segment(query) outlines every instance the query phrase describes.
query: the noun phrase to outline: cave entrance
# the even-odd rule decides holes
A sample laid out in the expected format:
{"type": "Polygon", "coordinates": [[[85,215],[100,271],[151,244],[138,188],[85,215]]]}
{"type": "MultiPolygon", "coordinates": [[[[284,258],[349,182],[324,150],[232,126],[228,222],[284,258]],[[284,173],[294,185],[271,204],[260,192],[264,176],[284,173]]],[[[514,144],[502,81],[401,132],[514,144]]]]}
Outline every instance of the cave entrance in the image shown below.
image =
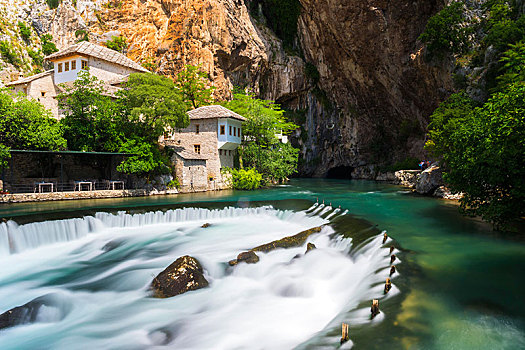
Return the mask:
{"type": "Polygon", "coordinates": [[[330,168],[326,174],[326,178],[333,179],[351,179],[351,174],[354,169],[352,168],[354,167],[346,166],[337,166],[337,167],[330,168]]]}

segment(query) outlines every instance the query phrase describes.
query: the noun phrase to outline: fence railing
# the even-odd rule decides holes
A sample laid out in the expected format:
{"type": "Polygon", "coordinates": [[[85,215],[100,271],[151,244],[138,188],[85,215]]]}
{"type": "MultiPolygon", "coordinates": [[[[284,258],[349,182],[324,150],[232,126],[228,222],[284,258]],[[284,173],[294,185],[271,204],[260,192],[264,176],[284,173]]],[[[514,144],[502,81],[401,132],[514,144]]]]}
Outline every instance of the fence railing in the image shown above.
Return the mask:
{"type": "Polygon", "coordinates": [[[125,181],[77,181],[73,182],[40,182],[31,184],[25,183],[4,183],[4,190],[10,193],[38,193],[61,192],[90,191],[111,190],[134,189],[129,187],[125,181]]]}

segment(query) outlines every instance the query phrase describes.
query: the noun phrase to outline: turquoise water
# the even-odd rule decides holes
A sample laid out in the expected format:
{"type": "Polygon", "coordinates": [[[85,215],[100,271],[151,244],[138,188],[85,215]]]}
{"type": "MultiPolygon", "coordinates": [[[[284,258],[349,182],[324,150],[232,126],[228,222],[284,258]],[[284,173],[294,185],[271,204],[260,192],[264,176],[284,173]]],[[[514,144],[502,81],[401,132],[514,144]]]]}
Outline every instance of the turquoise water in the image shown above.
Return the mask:
{"type": "MultiPolygon", "coordinates": [[[[296,179],[286,186],[251,192],[229,191],[189,195],[103,200],[91,200],[5,205],[0,207],[0,216],[10,218],[20,223],[86,215],[103,210],[130,209],[147,211],[154,209],[177,206],[188,206],[192,203],[213,207],[227,202],[242,207],[258,201],[268,204],[281,202],[290,209],[305,209],[305,200],[315,202],[317,198],[349,212],[356,219],[362,219],[379,230],[386,230],[395,241],[402,263],[398,266],[400,274],[394,282],[401,292],[381,304],[385,317],[379,322],[350,325],[350,335],[355,349],[403,349],[525,349],[525,308],[524,297],[525,243],[515,236],[510,239],[492,231],[491,227],[477,220],[461,217],[454,203],[435,199],[415,196],[396,186],[360,181],[296,179]]],[[[335,326],[303,343],[300,348],[319,348],[340,331],[335,326]]],[[[359,220],[336,221],[335,225],[338,232],[352,236],[368,225],[359,220]]],[[[361,308],[368,307],[368,300],[363,300],[361,308]]]]}

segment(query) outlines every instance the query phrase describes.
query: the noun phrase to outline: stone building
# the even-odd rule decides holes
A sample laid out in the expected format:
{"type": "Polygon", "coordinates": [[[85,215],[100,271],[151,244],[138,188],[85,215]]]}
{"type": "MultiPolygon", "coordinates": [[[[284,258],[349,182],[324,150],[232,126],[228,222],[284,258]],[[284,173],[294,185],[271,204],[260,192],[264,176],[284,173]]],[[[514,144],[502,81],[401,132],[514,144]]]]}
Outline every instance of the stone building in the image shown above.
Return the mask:
{"type": "Polygon", "coordinates": [[[80,71],[89,70],[90,74],[101,80],[109,94],[114,94],[131,73],[148,72],[148,70],[119,52],[88,42],[82,42],[45,57],[46,61],[52,62],[54,68],[45,72],[5,84],[16,92],[22,92],[29,97],[37,100],[50,110],[55,118],[60,120],[63,116],[58,106],[57,95],[64,91],[62,84],[70,84],[76,80],[80,71]]]}
{"type": "Polygon", "coordinates": [[[160,142],[173,149],[174,153],[172,160],[175,164],[176,174],[181,186],[181,191],[186,192],[222,189],[228,186],[221,172],[222,168],[233,168],[237,148],[241,144],[242,130],[242,122],[247,119],[220,105],[213,105],[198,108],[188,112],[190,123],[188,127],[172,133],[166,133],[160,142]]]}

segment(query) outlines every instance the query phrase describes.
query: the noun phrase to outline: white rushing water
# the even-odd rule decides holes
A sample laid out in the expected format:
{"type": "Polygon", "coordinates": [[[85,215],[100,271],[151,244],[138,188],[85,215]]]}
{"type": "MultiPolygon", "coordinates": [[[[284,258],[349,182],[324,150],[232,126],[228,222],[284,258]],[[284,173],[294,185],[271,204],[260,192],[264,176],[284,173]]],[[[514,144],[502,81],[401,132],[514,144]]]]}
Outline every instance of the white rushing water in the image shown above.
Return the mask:
{"type": "Polygon", "coordinates": [[[35,322],[0,331],[0,349],[288,349],[299,346],[338,322],[342,314],[353,309],[353,323],[368,323],[369,309],[356,309],[361,302],[382,296],[382,287],[389,263],[388,249],[382,248],[380,235],[372,239],[350,255],[351,239],[336,235],[330,225],[309,239],[318,248],[305,255],[306,246],[261,253],[259,263],[250,265],[242,263],[232,269],[226,264],[239,253],[254,247],[329,222],[315,212],[332,217],[340,214],[325,210],[327,206],[320,205],[305,212],[281,211],[268,207],[213,210],[188,208],[134,215],[99,213],[94,217],[44,222],[18,226],[13,222],[0,224],[0,313],[41,297],[49,302],[39,310],[35,322]],[[190,255],[198,259],[204,267],[209,287],[167,299],[149,298],[149,285],[153,277],[182,255],[190,255]],[[210,227],[202,228],[202,223],[211,223],[210,227]]]}

